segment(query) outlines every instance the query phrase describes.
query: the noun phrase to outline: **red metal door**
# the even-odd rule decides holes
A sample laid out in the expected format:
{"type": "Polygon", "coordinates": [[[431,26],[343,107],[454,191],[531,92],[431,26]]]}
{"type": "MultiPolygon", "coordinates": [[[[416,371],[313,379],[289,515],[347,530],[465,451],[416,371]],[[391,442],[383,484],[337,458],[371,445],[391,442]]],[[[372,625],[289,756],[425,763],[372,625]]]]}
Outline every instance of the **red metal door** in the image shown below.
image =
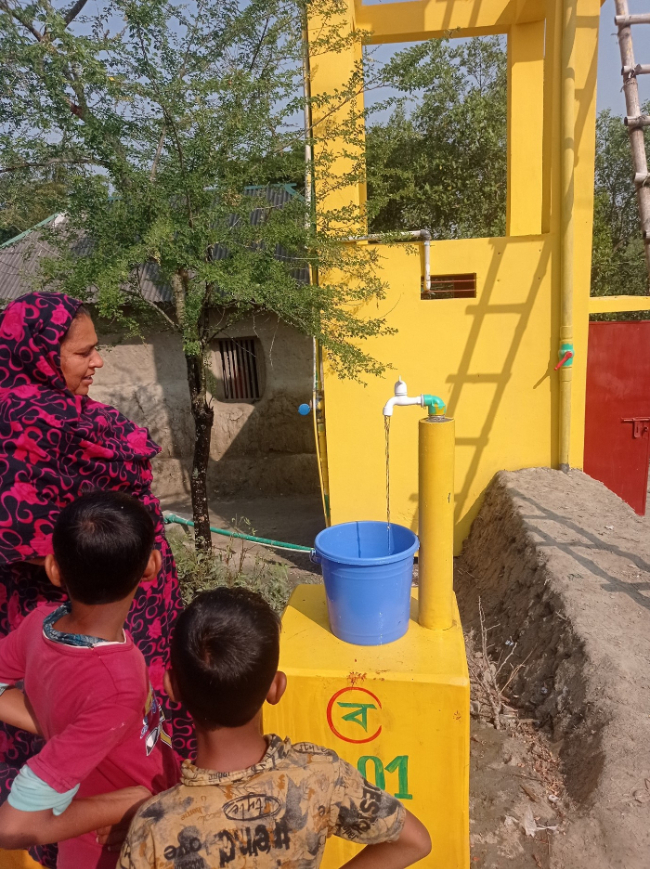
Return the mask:
{"type": "Polygon", "coordinates": [[[627,321],[623,322],[590,322],[587,372],[584,471],[602,482],[631,506],[640,515],[645,515],[650,451],[650,321],[627,321]]]}

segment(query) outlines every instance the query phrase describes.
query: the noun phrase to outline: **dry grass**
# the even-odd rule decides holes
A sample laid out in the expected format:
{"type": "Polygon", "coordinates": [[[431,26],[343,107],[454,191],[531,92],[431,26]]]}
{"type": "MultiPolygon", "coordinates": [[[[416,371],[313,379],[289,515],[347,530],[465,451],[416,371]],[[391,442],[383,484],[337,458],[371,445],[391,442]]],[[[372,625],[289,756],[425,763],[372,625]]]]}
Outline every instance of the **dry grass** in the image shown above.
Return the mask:
{"type": "Polygon", "coordinates": [[[480,625],[480,633],[478,638],[473,630],[466,635],[467,659],[473,696],[472,707],[472,714],[476,717],[489,722],[498,730],[509,724],[514,724],[517,719],[517,711],[508,703],[507,690],[517,675],[525,665],[526,661],[513,665],[512,660],[516,647],[514,643],[505,651],[500,652],[495,658],[493,645],[489,642],[488,635],[493,628],[487,627],[480,598],[478,602],[480,625]]]}
{"type": "MultiPolygon", "coordinates": [[[[213,556],[195,552],[192,535],[177,531],[168,535],[176,563],[183,600],[186,605],[200,592],[222,586],[247,588],[262,595],[280,615],[286,606],[291,590],[287,567],[250,553],[251,546],[244,541],[235,539],[229,540],[225,548],[215,549],[213,556]]],[[[247,522],[246,533],[254,535],[254,531],[247,522]]]]}

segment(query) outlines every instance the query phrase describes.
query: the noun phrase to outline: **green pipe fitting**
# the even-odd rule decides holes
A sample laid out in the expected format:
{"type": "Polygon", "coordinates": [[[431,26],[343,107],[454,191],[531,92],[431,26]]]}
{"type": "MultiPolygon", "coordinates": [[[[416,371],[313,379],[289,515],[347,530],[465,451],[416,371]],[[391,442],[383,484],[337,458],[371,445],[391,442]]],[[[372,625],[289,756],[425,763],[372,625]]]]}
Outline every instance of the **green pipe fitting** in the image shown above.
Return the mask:
{"type": "Polygon", "coordinates": [[[561,359],[568,353],[572,353],[568,360],[564,363],[563,367],[567,368],[572,366],[575,353],[573,343],[569,342],[562,342],[558,354],[558,358],[561,359]]]}
{"type": "Polygon", "coordinates": [[[442,399],[436,396],[424,394],[423,397],[424,404],[428,409],[428,414],[431,416],[444,416],[446,411],[446,404],[442,399]]]}

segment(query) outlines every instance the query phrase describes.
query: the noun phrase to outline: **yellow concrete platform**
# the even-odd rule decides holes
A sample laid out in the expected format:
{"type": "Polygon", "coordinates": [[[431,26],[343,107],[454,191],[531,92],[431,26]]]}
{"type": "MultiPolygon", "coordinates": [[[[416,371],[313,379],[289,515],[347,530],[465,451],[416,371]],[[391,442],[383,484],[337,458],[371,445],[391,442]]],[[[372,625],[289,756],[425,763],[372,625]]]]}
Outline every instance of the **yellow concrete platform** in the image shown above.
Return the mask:
{"type": "Polygon", "coordinates": [[[33,860],[27,851],[15,850],[7,851],[0,849],[0,869],[39,869],[40,864],[33,860]]]}
{"type": "MultiPolygon", "coordinates": [[[[323,585],[300,585],[294,591],[283,619],[280,667],[288,674],[287,692],[278,706],[264,708],[264,730],[330,747],[370,779],[397,797],[426,824],[433,842],[431,856],[417,865],[425,868],[466,869],[469,865],[469,682],[463,636],[455,603],[455,625],[447,631],[426,630],[417,623],[417,590],[412,598],[410,627],[404,638],[384,646],[353,646],[335,638],[329,630],[323,585]]],[[[322,869],[338,867],[359,850],[358,846],[334,838],[327,843],[322,869]]]]}

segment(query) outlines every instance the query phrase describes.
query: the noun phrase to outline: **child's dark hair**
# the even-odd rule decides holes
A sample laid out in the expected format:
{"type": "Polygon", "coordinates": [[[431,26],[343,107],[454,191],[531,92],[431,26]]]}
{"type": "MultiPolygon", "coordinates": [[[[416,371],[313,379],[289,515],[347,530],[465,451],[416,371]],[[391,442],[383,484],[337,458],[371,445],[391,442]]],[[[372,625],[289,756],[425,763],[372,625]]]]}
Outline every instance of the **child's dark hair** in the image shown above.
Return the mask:
{"type": "Polygon", "coordinates": [[[153,521],[147,509],[136,499],[124,493],[95,491],[83,495],[62,510],[55,524],[53,535],[53,550],[66,591],[73,600],[86,605],[98,605],[111,603],[127,597],[137,585],[145,570],[153,548],[155,533],[153,521]]]}
{"type": "Polygon", "coordinates": [[[280,623],[276,614],[261,596],[242,588],[221,587],[198,595],[176,621],[171,644],[171,662],[180,699],[198,724],[207,729],[242,726],[252,720],[263,704],[278,668],[280,623]]]}

